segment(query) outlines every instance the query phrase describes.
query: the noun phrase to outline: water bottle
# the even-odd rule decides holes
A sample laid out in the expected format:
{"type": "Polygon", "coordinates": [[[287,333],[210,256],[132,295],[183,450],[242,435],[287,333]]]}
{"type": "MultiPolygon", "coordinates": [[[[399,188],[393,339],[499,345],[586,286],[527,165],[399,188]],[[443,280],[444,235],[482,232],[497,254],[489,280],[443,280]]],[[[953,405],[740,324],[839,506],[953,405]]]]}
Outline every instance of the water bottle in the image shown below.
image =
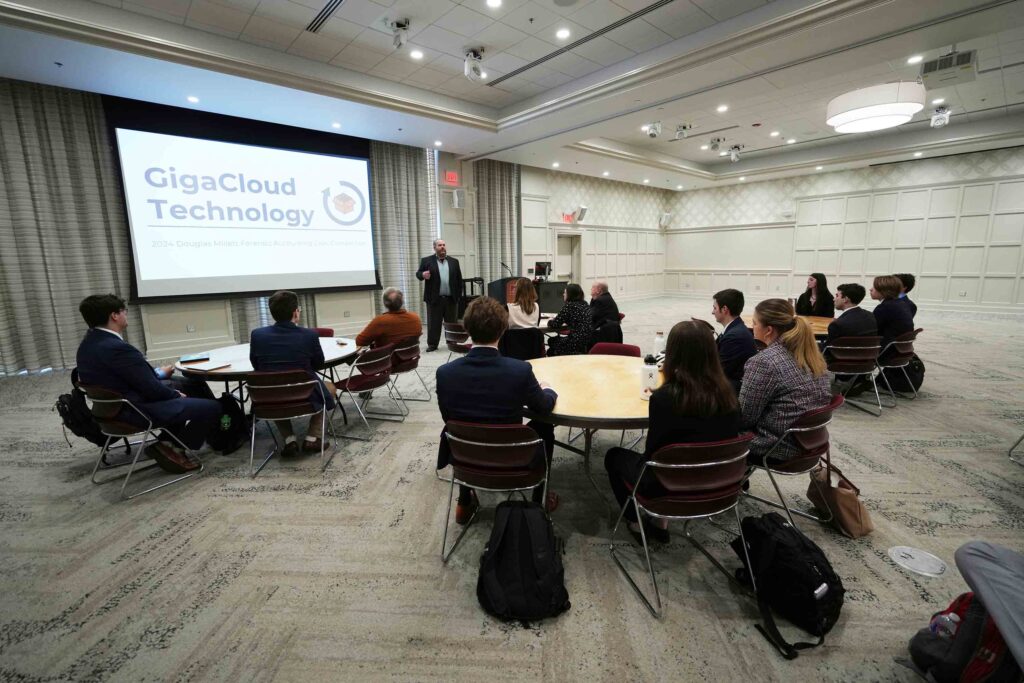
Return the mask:
{"type": "Polygon", "coordinates": [[[663,331],[657,331],[656,336],[654,342],[654,347],[652,352],[654,356],[656,356],[663,353],[665,349],[665,339],[663,331]]]}
{"type": "Polygon", "coordinates": [[[940,614],[934,617],[930,622],[929,627],[932,633],[940,638],[947,639],[953,639],[957,632],[960,622],[960,617],[954,613],[940,614]]]}
{"type": "Polygon", "coordinates": [[[658,382],[658,369],[656,360],[654,354],[649,354],[645,357],[641,372],[641,400],[650,400],[650,394],[657,388],[658,382]]]}

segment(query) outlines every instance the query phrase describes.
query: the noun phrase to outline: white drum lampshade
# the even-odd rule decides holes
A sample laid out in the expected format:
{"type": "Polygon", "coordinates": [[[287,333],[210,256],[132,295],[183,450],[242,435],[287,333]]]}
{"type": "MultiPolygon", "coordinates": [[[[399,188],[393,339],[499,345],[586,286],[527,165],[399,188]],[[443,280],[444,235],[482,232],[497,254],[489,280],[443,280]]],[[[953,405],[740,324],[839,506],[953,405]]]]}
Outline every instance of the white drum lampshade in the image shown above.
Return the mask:
{"type": "Polygon", "coordinates": [[[901,125],[911,120],[914,114],[923,109],[926,97],[925,86],[916,82],[895,82],[855,90],[836,97],[828,103],[826,123],[831,126],[839,133],[858,133],[874,131],[901,125]]]}

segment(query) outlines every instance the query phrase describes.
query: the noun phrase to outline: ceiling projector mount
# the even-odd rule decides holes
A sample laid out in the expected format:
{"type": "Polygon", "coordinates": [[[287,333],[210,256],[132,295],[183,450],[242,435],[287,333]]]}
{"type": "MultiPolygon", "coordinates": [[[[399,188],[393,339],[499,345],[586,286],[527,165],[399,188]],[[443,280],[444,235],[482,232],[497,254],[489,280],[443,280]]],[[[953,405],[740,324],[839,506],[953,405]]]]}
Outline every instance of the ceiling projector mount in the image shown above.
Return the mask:
{"type": "Polygon", "coordinates": [[[487,77],[487,73],[483,70],[481,62],[482,62],[484,51],[483,47],[477,48],[465,48],[464,74],[467,79],[473,82],[483,82],[487,77]]]}
{"type": "Polygon", "coordinates": [[[725,141],[725,137],[715,137],[710,140],[709,146],[711,151],[719,151],[720,147],[725,141]]]}
{"type": "Polygon", "coordinates": [[[406,18],[386,22],[386,27],[391,31],[393,39],[393,45],[395,49],[400,49],[406,44],[408,37],[408,30],[410,26],[410,20],[406,18]]]}

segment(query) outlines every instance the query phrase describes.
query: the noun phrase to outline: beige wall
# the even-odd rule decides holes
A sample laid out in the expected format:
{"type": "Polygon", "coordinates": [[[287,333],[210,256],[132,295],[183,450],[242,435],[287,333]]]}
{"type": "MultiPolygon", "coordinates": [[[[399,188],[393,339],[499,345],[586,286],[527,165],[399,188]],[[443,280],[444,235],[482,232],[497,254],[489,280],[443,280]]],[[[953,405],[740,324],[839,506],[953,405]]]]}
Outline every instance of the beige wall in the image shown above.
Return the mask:
{"type": "Polygon", "coordinates": [[[438,197],[440,216],[439,236],[445,239],[448,253],[459,260],[463,276],[468,278],[477,276],[476,219],[476,191],[473,173],[473,164],[460,162],[452,153],[440,153],[438,159],[438,197]],[[459,185],[450,185],[445,182],[445,171],[454,171],[458,173],[459,185]],[[453,196],[456,190],[461,191],[465,201],[460,209],[453,208],[453,196]]]}

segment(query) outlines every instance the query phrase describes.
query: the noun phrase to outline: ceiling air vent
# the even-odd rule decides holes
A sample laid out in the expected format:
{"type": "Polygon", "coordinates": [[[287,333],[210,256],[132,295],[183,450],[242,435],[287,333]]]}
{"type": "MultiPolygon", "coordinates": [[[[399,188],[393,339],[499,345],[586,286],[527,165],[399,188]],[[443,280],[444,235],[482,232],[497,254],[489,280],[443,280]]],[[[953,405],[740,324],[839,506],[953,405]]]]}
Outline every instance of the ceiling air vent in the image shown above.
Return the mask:
{"type": "Polygon", "coordinates": [[[967,51],[951,53],[923,63],[921,67],[921,76],[923,83],[928,90],[974,81],[976,77],[977,53],[975,49],[967,51]]]}
{"type": "Polygon", "coordinates": [[[324,6],[317,14],[305,29],[307,32],[317,33],[323,25],[343,3],[345,0],[328,0],[324,6]]]}

